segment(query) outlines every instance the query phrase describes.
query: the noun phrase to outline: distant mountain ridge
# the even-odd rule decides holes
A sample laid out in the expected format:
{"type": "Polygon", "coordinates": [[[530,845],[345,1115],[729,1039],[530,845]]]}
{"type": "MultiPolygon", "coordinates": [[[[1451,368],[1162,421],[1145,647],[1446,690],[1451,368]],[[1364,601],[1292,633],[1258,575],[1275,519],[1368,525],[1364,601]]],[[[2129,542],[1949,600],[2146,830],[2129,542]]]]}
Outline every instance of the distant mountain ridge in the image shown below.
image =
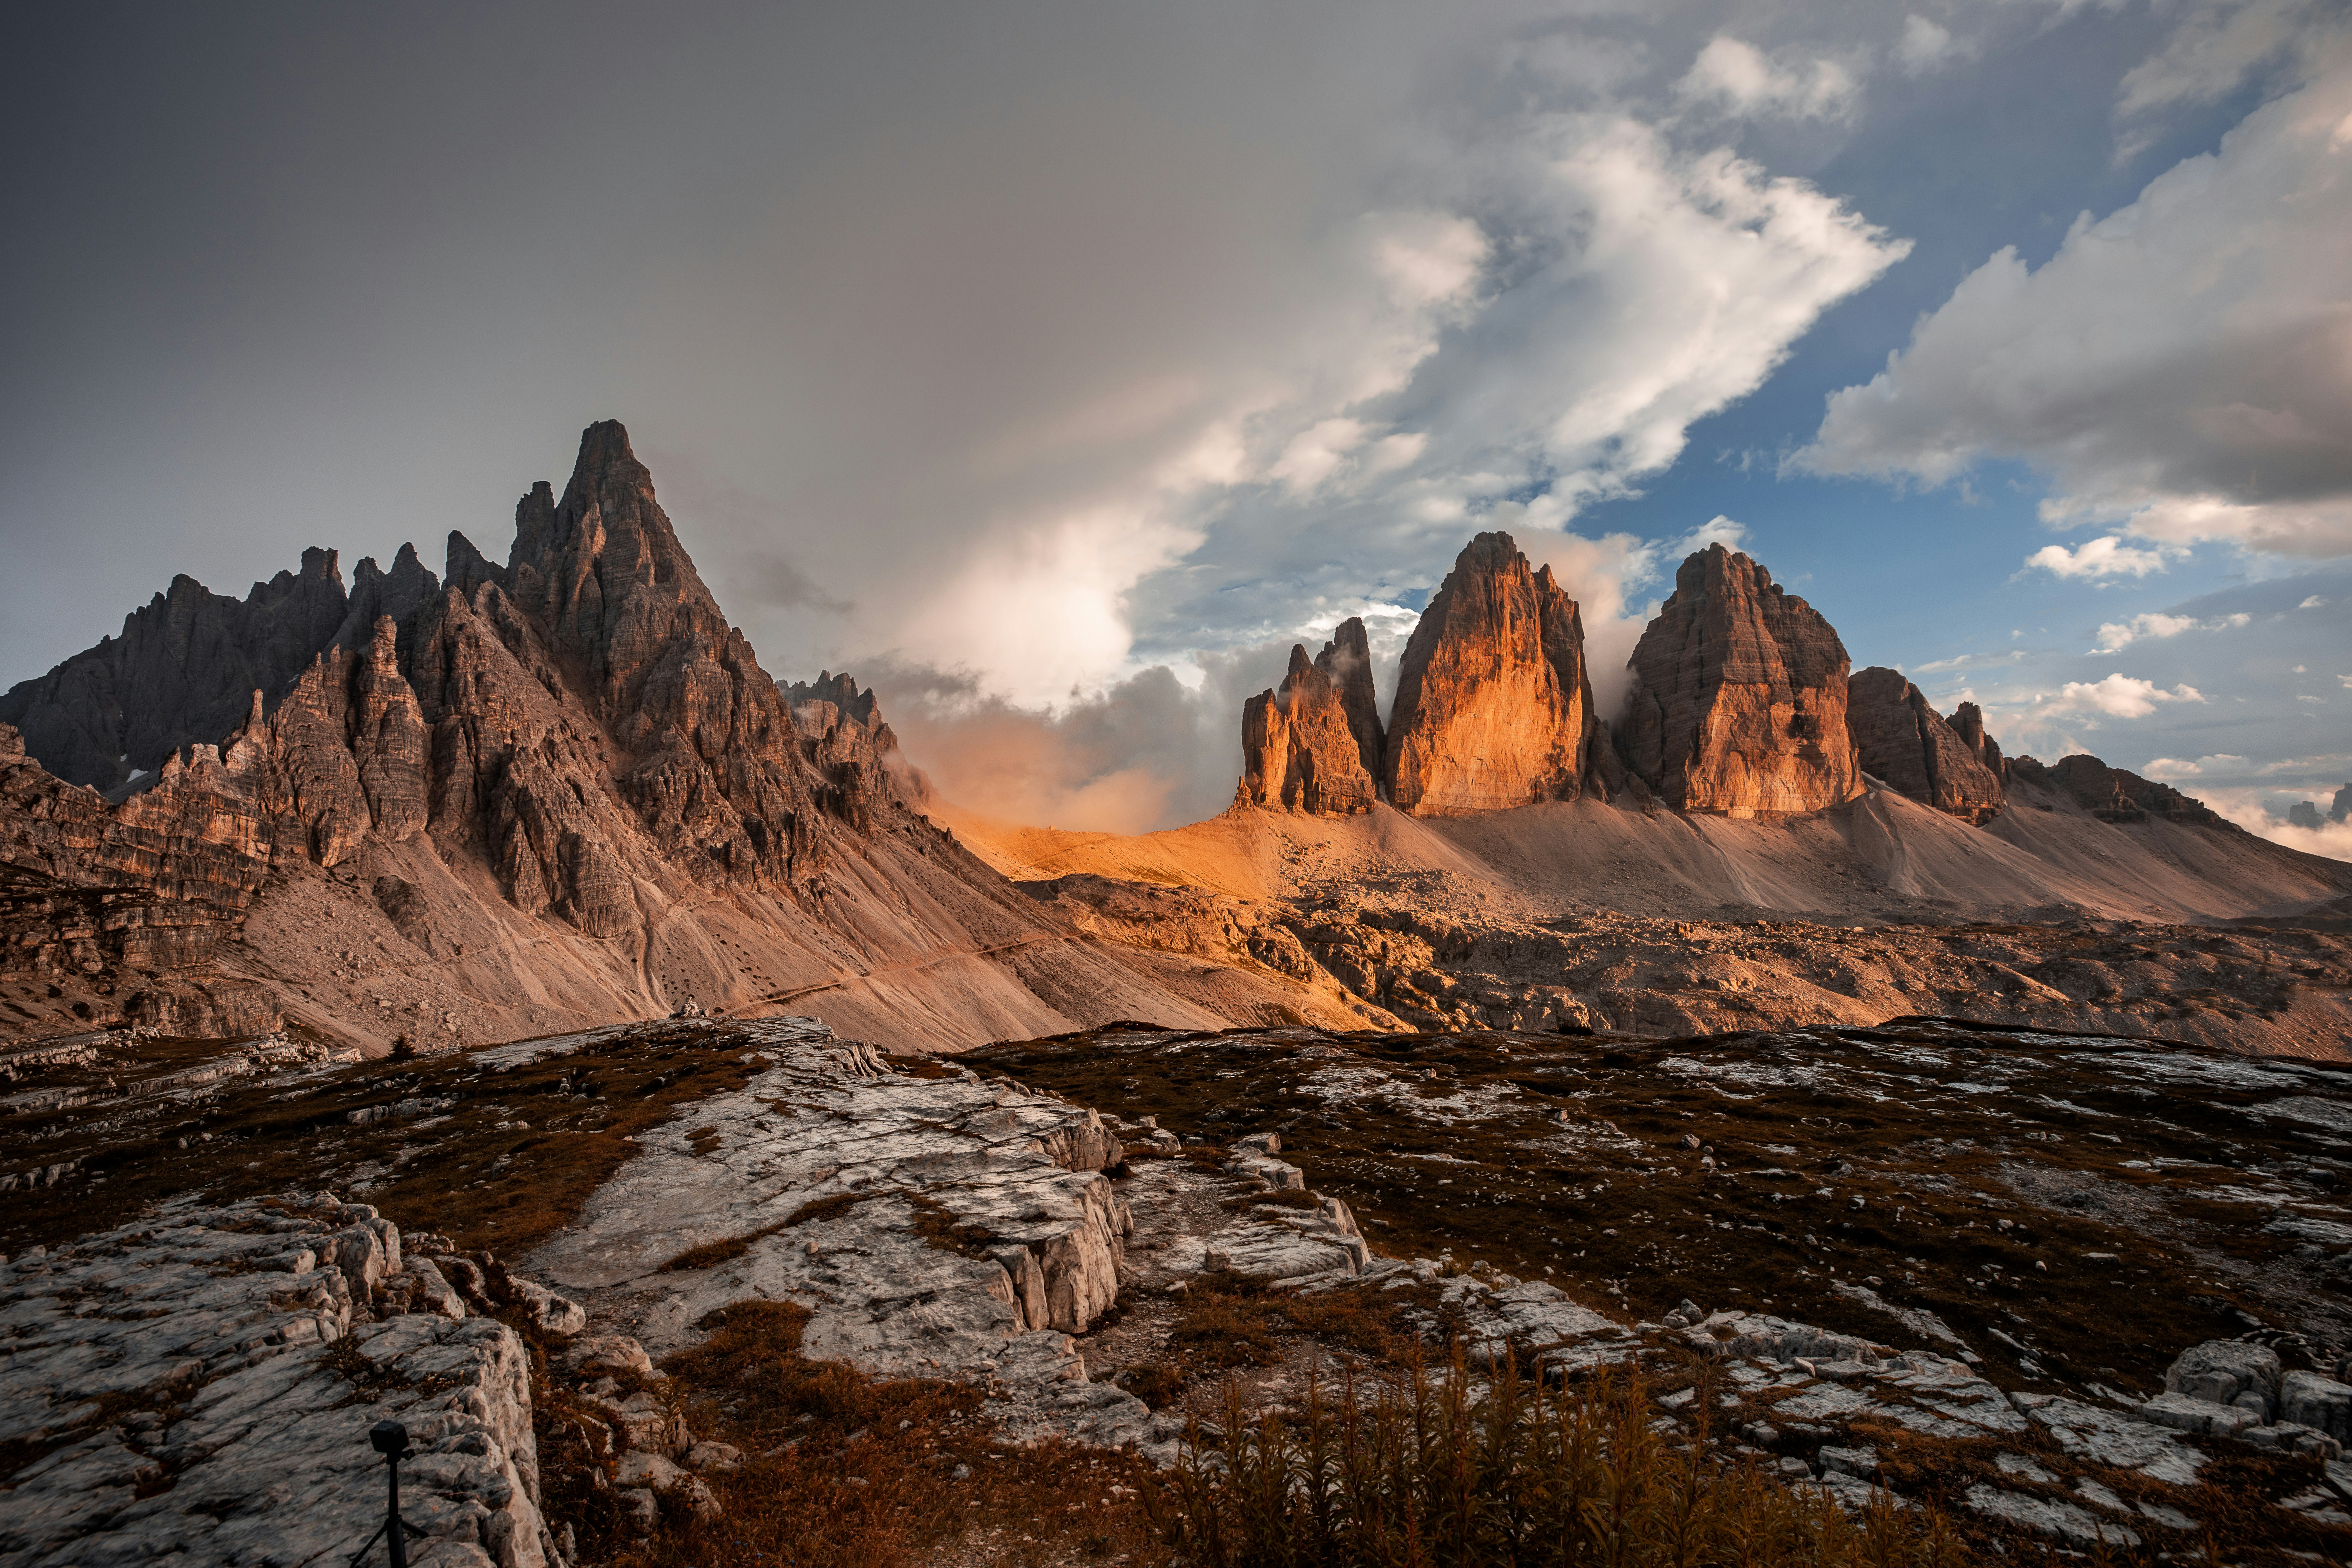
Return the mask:
{"type": "Polygon", "coordinates": [[[1463,549],[1408,642],[1386,725],[1380,719],[1362,621],[1346,620],[1314,660],[1297,645],[1285,681],[1244,704],[1237,805],[1346,816],[1384,802],[1412,816],[1469,816],[1548,802],[1632,800],[1733,818],[1804,816],[1861,798],[1866,775],[1933,809],[1980,826],[2001,811],[2012,776],[2070,798],[2105,821],[2155,817],[2240,832],[2199,801],[2084,754],[2046,765],[2029,756],[2006,759],[1972,701],[1944,716],[1898,671],[1876,666],[1855,672],[1835,628],[1803,599],[1784,594],[1762,565],[1717,543],[1691,554],[1629,660],[1634,679],[1618,728],[1594,713],[1579,605],[1499,531],[1478,534],[1463,549]]]}
{"type": "Polygon", "coordinates": [[[348,592],[328,551],[234,601],[182,576],[109,640],[9,692],[0,744],[0,1028],[125,1018],[189,1034],[243,1029],[280,1013],[318,1033],[366,1044],[511,1037],[698,1006],[753,1010],[786,1000],[851,1027],[888,1024],[947,1046],[1148,1013],[1197,1026],[1265,1020],[1271,988],[1255,978],[1108,958],[906,805],[884,765],[894,742],[871,700],[844,676],[794,704],[722,615],[663,511],[621,426],[590,426],[562,496],[542,481],[518,503],[514,548],[501,565],[455,531],[438,580],[404,546],[388,574],[363,561],[348,592]],[[113,806],[88,788],[128,785],[136,791],[113,806]]]}

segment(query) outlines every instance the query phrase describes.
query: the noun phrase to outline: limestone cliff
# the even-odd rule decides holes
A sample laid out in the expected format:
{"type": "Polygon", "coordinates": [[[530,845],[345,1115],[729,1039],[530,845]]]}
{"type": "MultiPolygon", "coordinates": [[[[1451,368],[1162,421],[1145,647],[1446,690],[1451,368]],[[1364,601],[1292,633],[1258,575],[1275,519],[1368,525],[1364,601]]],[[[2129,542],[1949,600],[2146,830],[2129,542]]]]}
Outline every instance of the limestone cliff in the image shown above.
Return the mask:
{"type": "Polygon", "coordinates": [[[1294,646],[1283,685],[1247,700],[1243,716],[1244,773],[1239,795],[1252,805],[1330,815],[1351,815],[1370,811],[1375,801],[1374,777],[1363,765],[1360,740],[1351,727],[1344,689],[1299,646],[1294,646]]]}
{"type": "Polygon", "coordinates": [[[1314,661],[1316,668],[1337,688],[1348,727],[1355,740],[1361,768],[1366,774],[1377,780],[1383,769],[1386,736],[1379,713],[1368,637],[1362,619],[1351,616],[1341,622],[1314,661]]]}
{"type": "Polygon", "coordinates": [[[1687,557],[1677,573],[1675,590],[1640,638],[1631,662],[1634,679],[1621,735],[1629,765],[1665,802],[1686,810],[1744,816],[1805,813],[1838,805],[1861,794],[1861,764],[1847,724],[1849,658],[1832,627],[1802,599],[1784,594],[1761,565],[1718,544],[1687,557]]]}
{"type": "Polygon", "coordinates": [[[1985,743],[1979,714],[1974,744],[1958,733],[1897,670],[1874,666],[1853,674],[1849,680],[1848,722],[1864,770],[1907,796],[1978,826],[1998,813],[2003,799],[2000,779],[1978,759],[1985,743]]]}
{"type": "Polygon", "coordinates": [[[1465,548],[1417,624],[1403,657],[1383,757],[1383,783],[1394,806],[1414,816],[1442,816],[1503,809],[1549,800],[1574,800],[1595,785],[1588,764],[1594,723],[1579,607],[1555,583],[1548,567],[1535,571],[1507,532],[1477,534],[1465,548]]]}
{"type": "Polygon", "coordinates": [[[1970,755],[1998,781],[2005,782],[2008,776],[2009,763],[1993,738],[1986,732],[1980,709],[1974,701],[1964,701],[1958,706],[1948,721],[1952,729],[1970,755]]]}
{"type": "MultiPolygon", "coordinates": [[[[194,742],[218,741],[241,721],[257,689],[275,704],[343,627],[352,609],[332,551],[305,550],[299,572],[280,572],[267,584],[256,583],[244,601],[212,593],[189,575],[174,576],[168,589],[125,619],[121,633],[0,695],[0,720],[20,731],[27,752],[54,774],[70,783],[108,790],[139,773],[152,776],[170,754],[194,742]]],[[[371,578],[378,576],[371,561],[362,566],[371,578]]]]}
{"type": "Polygon", "coordinates": [[[500,565],[454,532],[443,580],[404,548],[387,573],[363,561],[348,593],[325,550],[237,602],[183,577],[113,638],[9,694],[28,731],[0,724],[0,1033],[142,1020],[185,1034],[256,1033],[284,1012],[313,1031],[374,1045],[507,1037],[661,1013],[688,1000],[714,1009],[792,1004],[856,1028],[948,1046],[1132,1016],[1202,1026],[1263,1016],[1256,994],[1215,1012],[1181,994],[1223,994],[1188,970],[1142,973],[1100,953],[908,805],[882,763],[896,743],[868,692],[829,674],[803,724],[701,582],[618,424],[590,426],[562,498],[542,482],[522,497],[510,560],[500,565]],[[63,773],[112,785],[131,767],[148,770],[105,798],[63,773]]]}

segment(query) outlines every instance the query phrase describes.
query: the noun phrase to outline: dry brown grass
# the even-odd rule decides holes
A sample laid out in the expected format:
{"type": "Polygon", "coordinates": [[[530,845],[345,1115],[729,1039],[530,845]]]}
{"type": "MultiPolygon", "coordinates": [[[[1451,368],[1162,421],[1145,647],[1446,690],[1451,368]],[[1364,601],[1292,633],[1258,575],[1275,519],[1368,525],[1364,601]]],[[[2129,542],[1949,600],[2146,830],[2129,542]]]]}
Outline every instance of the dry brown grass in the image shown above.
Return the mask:
{"type": "Polygon", "coordinates": [[[709,1478],[726,1511],[708,1523],[670,1510],[653,1539],[631,1542],[613,1531],[582,1542],[583,1557],[628,1568],[782,1563],[800,1568],[908,1568],[950,1561],[1019,1563],[1114,1559],[1146,1564],[1165,1560],[1139,1496],[1156,1482],[1139,1459],[1054,1444],[1022,1449],[997,1442],[974,1387],[942,1382],[872,1380],[842,1364],[809,1362],[799,1351],[808,1311],[791,1303],[742,1302],[704,1321],[709,1338],[666,1364],[698,1434],[741,1447],[750,1458],[739,1472],[709,1478]]]}
{"type": "Polygon", "coordinates": [[[1560,1568],[1570,1565],[1694,1568],[1699,1564],[1944,1568],[1969,1559],[1938,1514],[1879,1506],[1853,1520],[1826,1498],[1801,1495],[1746,1466],[1710,1459],[1704,1446],[1661,1431],[1642,1379],[1629,1375],[1545,1391],[1505,1366],[1494,1380],[1471,1379],[1460,1360],[1438,1377],[1416,1363],[1406,1372],[1309,1389],[1301,1409],[1287,1414],[1248,1409],[1230,1383],[1221,1409],[1194,1417],[1186,1461],[1168,1492],[1152,1496],[1155,1516],[1185,1561],[1203,1568],[1560,1568]]]}
{"type": "MultiPolygon", "coordinates": [[[[259,1193],[329,1185],[362,1198],[410,1225],[426,1221],[461,1247],[519,1255],[574,1219],[591,1194],[641,1150],[635,1138],[675,1119],[696,1100],[746,1086],[756,1068],[743,1061],[743,1037],[709,1021],[673,1021],[507,1071],[487,1070],[472,1054],[424,1057],[407,1064],[360,1063],[289,1084],[236,1079],[189,1102],[161,1096],[141,1100],[103,1100],[73,1111],[0,1116],[0,1169],[82,1156],[83,1175],[0,1214],[0,1251],[60,1242],[116,1225],[155,1204],[195,1193],[224,1200],[259,1193]],[[412,1120],[350,1123],[349,1112],[411,1097],[454,1102],[429,1129],[412,1120]]],[[[177,1056],[158,1056],[158,1070],[186,1066],[177,1056]]]]}
{"type": "Polygon", "coordinates": [[[1203,1274],[1189,1289],[1170,1336],[1170,1348],[1190,1365],[1220,1369],[1275,1364],[1286,1357],[1285,1339],[1309,1338],[1328,1351],[1351,1353],[1373,1363],[1404,1365],[1423,1352],[1412,1312],[1435,1308],[1436,1292],[1423,1287],[1376,1292],[1348,1289],[1310,1294],[1278,1289],[1236,1274],[1203,1274]]]}

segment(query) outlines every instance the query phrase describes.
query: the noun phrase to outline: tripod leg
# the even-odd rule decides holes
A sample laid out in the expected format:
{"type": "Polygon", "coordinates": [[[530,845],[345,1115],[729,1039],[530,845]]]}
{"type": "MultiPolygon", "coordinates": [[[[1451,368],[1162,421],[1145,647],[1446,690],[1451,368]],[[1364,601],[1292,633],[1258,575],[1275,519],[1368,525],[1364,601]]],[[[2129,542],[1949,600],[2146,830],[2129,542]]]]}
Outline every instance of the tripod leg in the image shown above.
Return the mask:
{"type": "Polygon", "coordinates": [[[379,1525],[376,1531],[352,1559],[350,1568],[355,1568],[365,1560],[376,1541],[384,1535],[387,1525],[379,1525]]]}

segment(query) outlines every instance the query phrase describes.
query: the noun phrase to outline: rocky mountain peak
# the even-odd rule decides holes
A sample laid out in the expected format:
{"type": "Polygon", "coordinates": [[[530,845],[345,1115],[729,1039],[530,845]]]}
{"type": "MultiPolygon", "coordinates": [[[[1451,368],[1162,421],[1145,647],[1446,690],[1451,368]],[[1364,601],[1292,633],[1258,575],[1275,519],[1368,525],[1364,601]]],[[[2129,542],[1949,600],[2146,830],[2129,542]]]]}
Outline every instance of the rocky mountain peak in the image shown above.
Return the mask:
{"type": "Polygon", "coordinates": [[[617,721],[642,707],[645,685],[669,649],[682,641],[714,649],[730,640],[730,630],[655,496],[651,474],[635,457],[622,425],[605,420],[584,430],[573,469],[559,503],[551,500],[547,485],[533,486],[517,508],[517,538],[506,573],[508,593],[546,629],[551,653],[584,676],[605,719],[617,721]]]}
{"type": "MultiPolygon", "coordinates": [[[[1244,773],[1236,803],[1332,815],[1349,815],[1370,811],[1376,797],[1375,775],[1364,766],[1360,741],[1351,726],[1347,696],[1321,662],[1309,658],[1303,645],[1294,645],[1282,686],[1248,700],[1243,714],[1244,773]]],[[[1345,663],[1328,646],[1324,651],[1333,665],[1345,663]]],[[[1369,655],[1363,667],[1365,686],[1369,687],[1369,655]]]]}
{"type": "Polygon", "coordinates": [[[1969,703],[1974,739],[1965,736],[1934,710],[1916,686],[1893,668],[1875,667],[1853,673],[1849,681],[1848,721],[1864,769],[1906,796],[1978,826],[1998,813],[2003,801],[2001,779],[1980,760],[1990,740],[1983,734],[1981,714],[1969,703]]]}
{"type": "Polygon", "coordinates": [[[813,733],[821,733],[833,722],[845,720],[872,731],[883,728],[877,695],[871,688],[861,689],[850,674],[823,671],[814,681],[779,682],[779,688],[802,727],[813,733]],[[823,710],[813,710],[808,719],[803,719],[803,710],[814,704],[824,704],[823,710]]]}
{"type": "Polygon", "coordinates": [[[1685,809],[1742,816],[1816,812],[1861,794],[1861,764],[1847,722],[1849,658],[1837,633],[1802,598],[1788,595],[1751,558],[1716,543],[1686,558],[1677,572],[1675,590],[1643,634],[1631,661],[1634,679],[1622,733],[1628,763],[1665,802],[1685,809]]]}
{"type": "Polygon", "coordinates": [[[1386,744],[1385,730],[1380,719],[1368,637],[1361,617],[1350,617],[1340,623],[1314,661],[1316,668],[1337,689],[1349,728],[1357,742],[1360,764],[1366,773],[1377,779],[1382,768],[1386,744]]]}
{"type": "Polygon", "coordinates": [[[1574,799],[1588,787],[1594,722],[1579,607],[1557,584],[1548,568],[1534,571],[1509,534],[1495,531],[1473,537],[1428,605],[1404,652],[1383,755],[1384,783],[1397,809],[1419,816],[1503,809],[1540,801],[1574,799]]]}
{"type": "Polygon", "coordinates": [[[226,735],[243,717],[257,689],[273,704],[292,689],[320,650],[337,639],[352,611],[334,551],[313,547],[302,552],[300,567],[254,584],[243,601],[215,594],[184,574],[124,621],[121,632],[0,695],[0,721],[18,728],[30,755],[58,778],[106,791],[158,770],[181,746],[226,735]]]}

